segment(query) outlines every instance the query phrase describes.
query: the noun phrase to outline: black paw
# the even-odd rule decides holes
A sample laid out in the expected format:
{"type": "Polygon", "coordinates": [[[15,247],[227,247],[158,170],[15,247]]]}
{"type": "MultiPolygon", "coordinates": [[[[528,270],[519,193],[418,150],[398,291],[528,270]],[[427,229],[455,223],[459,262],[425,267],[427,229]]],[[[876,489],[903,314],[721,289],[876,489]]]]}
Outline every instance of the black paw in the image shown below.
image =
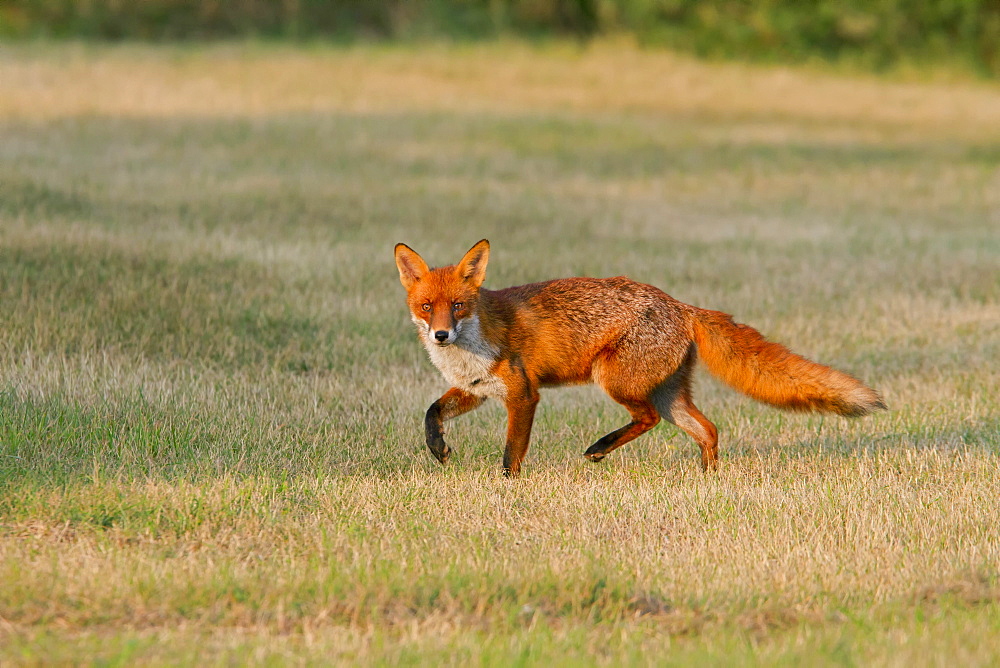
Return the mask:
{"type": "Polygon", "coordinates": [[[434,439],[429,439],[427,445],[433,455],[441,464],[445,464],[450,456],[451,450],[450,448],[441,437],[434,439]]]}
{"type": "Polygon", "coordinates": [[[584,457],[593,462],[598,462],[604,459],[607,454],[602,443],[598,442],[589,447],[584,454],[584,457]]]}

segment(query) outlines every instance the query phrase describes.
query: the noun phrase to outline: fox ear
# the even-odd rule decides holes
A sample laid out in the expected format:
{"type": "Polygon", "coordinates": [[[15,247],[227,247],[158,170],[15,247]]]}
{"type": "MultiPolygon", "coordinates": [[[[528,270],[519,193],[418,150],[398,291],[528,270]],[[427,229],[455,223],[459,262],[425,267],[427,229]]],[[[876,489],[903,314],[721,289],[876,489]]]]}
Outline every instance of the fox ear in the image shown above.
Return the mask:
{"type": "Polygon", "coordinates": [[[420,255],[401,242],[395,245],[395,260],[400,276],[400,282],[406,290],[410,289],[414,283],[424,275],[429,272],[429,267],[420,255]]]}
{"type": "Polygon", "coordinates": [[[467,252],[458,265],[457,270],[463,279],[469,281],[478,289],[485,279],[485,272],[489,257],[489,244],[488,240],[484,239],[477,243],[467,252]]]}

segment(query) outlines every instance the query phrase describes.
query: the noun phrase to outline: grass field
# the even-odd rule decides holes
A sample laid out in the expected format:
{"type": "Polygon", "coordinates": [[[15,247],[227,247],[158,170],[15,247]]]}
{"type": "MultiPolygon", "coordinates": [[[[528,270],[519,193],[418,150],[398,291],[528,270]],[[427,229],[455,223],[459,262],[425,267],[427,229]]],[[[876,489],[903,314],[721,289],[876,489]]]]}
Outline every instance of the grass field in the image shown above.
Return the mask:
{"type": "Polygon", "coordinates": [[[510,44],[472,47],[322,49],[25,46],[0,50],[0,663],[237,664],[364,662],[411,664],[994,665],[1000,661],[1000,399],[1000,87],[983,83],[850,78],[814,71],[711,65],[606,43],[583,52],[556,44],[540,50],[510,44]],[[593,439],[624,423],[625,413],[593,387],[544,392],[524,476],[514,483],[499,477],[505,414],[494,404],[449,424],[452,462],[442,470],[422,445],[422,412],[446,387],[414,337],[392,258],[393,243],[405,241],[434,263],[451,263],[483,236],[492,241],[488,288],[568,275],[631,275],[690,303],[727,311],[801,353],[853,373],[881,391],[891,411],[858,421],[778,413],[700,376],[695,397],[721,434],[721,471],[705,477],[695,444],[666,423],[594,466],[580,456],[593,439]]]}

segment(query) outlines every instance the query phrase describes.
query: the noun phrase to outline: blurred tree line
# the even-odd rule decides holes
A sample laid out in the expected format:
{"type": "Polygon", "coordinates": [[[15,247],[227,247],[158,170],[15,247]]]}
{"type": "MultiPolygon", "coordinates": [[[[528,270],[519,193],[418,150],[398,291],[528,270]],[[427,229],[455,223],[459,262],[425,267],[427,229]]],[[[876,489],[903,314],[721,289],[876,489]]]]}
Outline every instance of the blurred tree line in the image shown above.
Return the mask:
{"type": "Polygon", "coordinates": [[[64,37],[102,39],[183,40],[243,37],[290,39],[410,39],[432,37],[479,39],[508,34],[536,37],[571,35],[584,39],[607,33],[632,33],[645,45],[658,45],[711,57],[736,57],[785,62],[819,58],[833,61],[847,59],[878,69],[899,62],[959,61],[983,74],[1000,75],[1000,0],[373,0],[0,0],[0,35],[7,37],[64,37]]]}

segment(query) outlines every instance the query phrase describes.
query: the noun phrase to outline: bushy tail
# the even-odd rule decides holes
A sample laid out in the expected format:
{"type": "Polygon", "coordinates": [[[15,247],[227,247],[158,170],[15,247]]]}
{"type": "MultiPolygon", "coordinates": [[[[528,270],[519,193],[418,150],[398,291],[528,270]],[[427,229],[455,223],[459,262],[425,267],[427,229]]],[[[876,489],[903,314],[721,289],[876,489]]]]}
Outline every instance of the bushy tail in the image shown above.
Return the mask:
{"type": "Polygon", "coordinates": [[[849,375],[799,356],[782,345],[767,341],[758,331],[746,325],[734,323],[730,315],[721,312],[698,309],[695,316],[694,336],[699,356],[711,373],[739,391],[759,401],[787,410],[831,412],[850,417],[858,417],[886,407],[878,393],[849,375]]]}

